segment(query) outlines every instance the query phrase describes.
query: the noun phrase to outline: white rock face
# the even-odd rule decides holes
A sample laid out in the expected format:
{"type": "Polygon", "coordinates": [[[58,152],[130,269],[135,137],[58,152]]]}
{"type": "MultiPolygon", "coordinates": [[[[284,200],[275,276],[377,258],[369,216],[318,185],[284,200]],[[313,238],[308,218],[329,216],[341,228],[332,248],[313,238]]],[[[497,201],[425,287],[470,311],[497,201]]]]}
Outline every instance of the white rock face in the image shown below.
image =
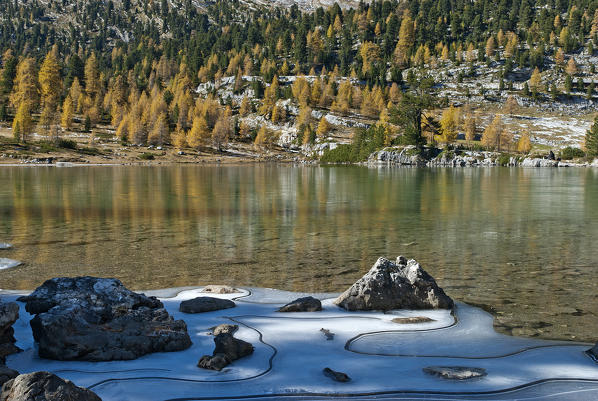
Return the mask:
{"type": "Polygon", "coordinates": [[[521,166],[524,167],[558,167],[559,163],[558,161],[554,160],[538,158],[526,158],[521,162],[521,166]]]}

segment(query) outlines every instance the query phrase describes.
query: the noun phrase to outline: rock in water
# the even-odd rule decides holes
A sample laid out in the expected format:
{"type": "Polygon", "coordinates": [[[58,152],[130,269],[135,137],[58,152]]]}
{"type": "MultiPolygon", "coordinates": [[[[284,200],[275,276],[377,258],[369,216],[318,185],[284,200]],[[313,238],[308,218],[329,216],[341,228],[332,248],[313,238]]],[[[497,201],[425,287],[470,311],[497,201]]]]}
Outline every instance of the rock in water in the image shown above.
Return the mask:
{"type": "Polygon", "coordinates": [[[222,324],[215,327],[212,332],[213,335],[216,336],[220,334],[234,334],[238,329],[238,325],[228,324],[222,324]]]}
{"type": "Polygon", "coordinates": [[[162,303],[154,297],[150,297],[130,291],[117,279],[82,277],[74,278],[55,278],[47,281],[30,295],[18,299],[26,304],[26,311],[36,315],[30,322],[35,340],[39,345],[39,356],[45,358],[63,360],[109,361],[114,360],[130,360],[149,353],[185,350],[191,345],[185,322],[181,320],[175,321],[163,307],[162,303]]]}
{"type": "Polygon", "coordinates": [[[208,285],[201,290],[201,292],[208,293],[218,294],[222,294],[241,293],[237,289],[229,286],[223,285],[208,285]]]}
{"type": "Polygon", "coordinates": [[[416,316],[414,317],[403,317],[393,318],[392,321],[393,323],[404,324],[414,324],[427,323],[435,321],[436,320],[423,316],[416,316]]]}
{"type": "Polygon", "coordinates": [[[350,311],[365,310],[419,309],[451,309],[454,305],[453,300],[445,294],[432,277],[413,259],[407,261],[405,257],[399,256],[396,263],[384,258],[379,258],[372,268],[360,279],[334,301],[335,304],[350,311]]]}
{"type": "Polygon", "coordinates": [[[8,243],[0,242],[0,250],[7,250],[12,248],[12,245],[8,243]]]}
{"type": "Polygon", "coordinates": [[[16,267],[22,264],[22,262],[16,260],[5,258],[0,258],[0,270],[12,268],[16,267]]]}
{"type": "Polygon", "coordinates": [[[436,375],[443,378],[447,379],[460,380],[464,380],[471,379],[484,376],[487,374],[485,369],[481,368],[470,367],[454,366],[433,366],[424,368],[423,369],[424,372],[432,375],[436,375]]]}
{"type": "Polygon", "coordinates": [[[20,351],[20,349],[15,346],[16,340],[14,337],[14,332],[13,325],[19,317],[19,305],[13,302],[6,303],[4,302],[0,302],[0,363],[4,363],[6,356],[20,351]]]}
{"type": "Polygon", "coordinates": [[[198,297],[193,299],[182,301],[179,307],[180,312],[189,313],[200,313],[232,308],[236,306],[234,302],[229,300],[211,297],[198,297]]]}
{"type": "Polygon", "coordinates": [[[20,375],[4,384],[2,390],[0,401],[101,401],[100,397],[90,390],[77,386],[70,381],[62,379],[54,374],[47,372],[36,372],[20,375]]]}
{"type": "Polygon", "coordinates": [[[307,297],[299,298],[285,305],[278,310],[278,312],[307,312],[322,311],[321,301],[320,300],[310,296],[307,297]]]}
{"type": "Polygon", "coordinates": [[[201,357],[198,363],[198,367],[206,369],[218,370],[219,371],[233,361],[249,355],[253,353],[254,349],[253,345],[240,339],[234,338],[232,334],[226,333],[221,333],[214,337],[215,347],[212,356],[206,355],[201,357]]]}
{"type": "Polygon", "coordinates": [[[347,382],[351,380],[349,376],[346,374],[342,372],[335,371],[327,367],[323,369],[323,371],[324,375],[338,382],[347,382]]]}

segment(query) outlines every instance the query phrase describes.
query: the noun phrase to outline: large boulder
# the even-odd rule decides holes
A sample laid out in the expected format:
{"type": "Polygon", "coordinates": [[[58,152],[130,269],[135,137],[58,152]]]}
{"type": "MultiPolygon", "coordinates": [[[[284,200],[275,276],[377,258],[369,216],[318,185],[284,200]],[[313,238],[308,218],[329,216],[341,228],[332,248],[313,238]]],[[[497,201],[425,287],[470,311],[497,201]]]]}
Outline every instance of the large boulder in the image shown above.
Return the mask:
{"type": "Polygon", "coordinates": [[[0,396],[0,401],[101,401],[100,397],[90,390],[77,386],[68,380],[65,380],[51,373],[43,371],[20,375],[15,378],[8,381],[2,387],[2,392],[0,396]]]}
{"type": "Polygon", "coordinates": [[[188,300],[182,301],[179,306],[180,312],[193,314],[198,313],[208,312],[231,308],[235,307],[237,305],[232,301],[227,299],[223,299],[212,297],[198,297],[188,300]]]}
{"type": "Polygon", "coordinates": [[[4,302],[0,302],[0,363],[4,363],[6,356],[21,351],[15,344],[16,340],[14,337],[14,332],[13,325],[19,317],[19,305],[13,302],[6,303],[4,302]]]}
{"type": "Polygon", "coordinates": [[[222,333],[214,336],[215,348],[212,355],[206,355],[202,356],[198,363],[198,367],[206,369],[218,370],[218,372],[233,361],[252,354],[254,350],[253,345],[245,341],[233,337],[233,335],[229,333],[222,333]]]}
{"type": "Polygon", "coordinates": [[[587,352],[589,356],[593,358],[597,363],[598,361],[598,343],[596,343],[593,348],[589,349],[587,352]]]}
{"type": "Polygon", "coordinates": [[[445,294],[432,277],[413,259],[408,260],[400,255],[395,263],[385,258],[379,258],[372,268],[360,279],[334,301],[335,304],[350,311],[365,310],[419,309],[451,309],[454,305],[453,300],[445,294]]]}
{"type": "Polygon", "coordinates": [[[278,309],[278,312],[310,312],[321,311],[322,309],[321,301],[318,299],[311,296],[299,298],[289,303],[278,309]]]}
{"type": "Polygon", "coordinates": [[[1,366],[0,364],[0,386],[1,386],[6,382],[18,376],[19,372],[15,370],[11,369],[6,366],[2,364],[1,366]]]}
{"type": "Polygon", "coordinates": [[[181,320],[175,321],[168,313],[158,299],[133,292],[127,289],[119,280],[113,279],[89,277],[78,277],[74,278],[55,278],[47,281],[30,295],[18,299],[26,304],[26,311],[36,315],[30,322],[35,340],[39,345],[39,357],[61,360],[80,360],[95,361],[130,360],[149,353],[184,350],[191,345],[185,322],[181,320]]]}

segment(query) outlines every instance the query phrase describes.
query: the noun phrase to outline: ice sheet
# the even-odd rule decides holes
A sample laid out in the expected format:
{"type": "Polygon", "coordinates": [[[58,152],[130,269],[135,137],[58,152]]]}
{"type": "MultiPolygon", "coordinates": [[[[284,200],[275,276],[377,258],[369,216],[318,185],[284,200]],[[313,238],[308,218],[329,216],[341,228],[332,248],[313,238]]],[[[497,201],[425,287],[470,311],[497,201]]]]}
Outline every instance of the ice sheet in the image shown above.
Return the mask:
{"type": "MultiPolygon", "coordinates": [[[[170,314],[186,321],[193,343],[192,348],[179,352],[150,354],[133,361],[95,362],[71,362],[44,360],[37,357],[28,321],[32,318],[21,306],[21,316],[15,325],[17,344],[24,352],[7,357],[7,365],[23,373],[39,370],[49,370],[80,385],[92,388],[104,400],[158,400],[251,397],[274,399],[289,397],[293,399],[325,399],[327,395],[383,399],[511,399],[516,396],[522,399],[537,399],[537,393],[544,399],[587,399],[598,395],[598,365],[583,352],[590,345],[514,338],[496,334],[492,328],[492,317],[479,309],[458,303],[455,317],[448,311],[347,312],[335,306],[332,298],[323,299],[323,312],[279,313],[276,309],[294,298],[305,295],[266,289],[243,289],[242,293],[209,295],[235,300],[236,308],[199,314],[185,314],[178,311],[179,301],[207,295],[198,288],[162,293],[173,297],[161,299],[170,314]],[[255,345],[255,354],[234,362],[221,372],[198,369],[196,364],[200,357],[213,351],[213,337],[208,334],[211,327],[232,322],[241,326],[235,336],[255,345]],[[425,374],[421,369],[432,365],[484,367],[488,373],[486,377],[465,381],[452,381],[425,374]],[[352,379],[349,383],[335,383],[321,373],[324,366],[347,373],[352,379]],[[425,316],[435,321],[416,324],[394,324],[391,319],[398,317],[425,316]],[[322,327],[335,334],[334,340],[326,340],[322,327]]],[[[17,296],[4,292],[3,300],[14,300],[17,296]]]]}

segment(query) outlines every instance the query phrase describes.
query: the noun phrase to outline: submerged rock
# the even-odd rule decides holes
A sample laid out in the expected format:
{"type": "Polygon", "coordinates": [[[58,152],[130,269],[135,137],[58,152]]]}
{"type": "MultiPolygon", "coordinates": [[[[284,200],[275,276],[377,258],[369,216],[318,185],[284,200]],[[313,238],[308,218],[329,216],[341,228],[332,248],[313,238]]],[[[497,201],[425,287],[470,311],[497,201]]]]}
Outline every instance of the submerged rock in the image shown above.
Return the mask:
{"type": "Polygon", "coordinates": [[[30,313],[36,315],[30,322],[35,340],[39,345],[39,357],[61,360],[80,360],[95,361],[130,360],[149,353],[185,350],[192,344],[183,320],[174,320],[163,307],[162,303],[154,297],[150,297],[130,291],[117,279],[86,277],[56,278],[47,281],[30,295],[17,299],[26,303],[25,309],[30,313]]]}
{"type": "Polygon", "coordinates": [[[206,293],[223,294],[240,293],[240,291],[235,288],[229,286],[223,285],[208,285],[200,291],[206,293]]]}
{"type": "Polygon", "coordinates": [[[403,324],[411,324],[426,323],[435,321],[436,320],[423,316],[418,316],[414,317],[401,317],[392,319],[393,324],[394,323],[403,324]]]}
{"type": "Polygon", "coordinates": [[[215,327],[212,332],[213,335],[216,336],[220,334],[234,334],[238,329],[238,325],[228,324],[222,324],[215,327]]]}
{"type": "Polygon", "coordinates": [[[342,372],[335,371],[327,367],[323,369],[323,371],[324,375],[338,382],[347,382],[351,380],[349,376],[346,374],[342,372]]]}
{"type": "Polygon", "coordinates": [[[326,340],[331,341],[334,339],[335,334],[330,331],[330,330],[323,328],[321,328],[320,331],[326,336],[326,340]]]}
{"type": "Polygon", "coordinates": [[[16,341],[14,337],[14,330],[12,326],[17,320],[19,316],[19,305],[13,302],[6,303],[4,302],[0,302],[0,363],[4,363],[6,356],[19,352],[21,350],[15,345],[16,341]]]}
{"type": "Polygon", "coordinates": [[[12,268],[16,267],[22,264],[22,262],[16,260],[5,258],[0,258],[0,270],[12,268]]]}
{"type": "Polygon", "coordinates": [[[101,401],[100,397],[90,390],[77,386],[69,380],[65,380],[49,372],[35,372],[20,375],[15,378],[10,380],[3,385],[0,397],[0,401],[101,401]]]}
{"type": "Polygon", "coordinates": [[[479,377],[486,376],[486,370],[482,368],[469,367],[455,366],[429,366],[431,367],[422,368],[424,372],[429,374],[438,376],[446,379],[459,380],[464,380],[471,379],[479,377]]]}
{"type": "Polygon", "coordinates": [[[229,333],[222,333],[215,336],[214,340],[215,344],[215,348],[212,356],[208,355],[205,355],[201,357],[198,363],[198,367],[206,369],[218,370],[218,372],[233,361],[252,354],[254,350],[253,345],[245,341],[233,337],[233,335],[229,333]]]}
{"type": "Polygon", "coordinates": [[[229,300],[211,297],[198,297],[193,299],[182,301],[179,307],[180,312],[187,313],[200,313],[232,308],[236,306],[234,302],[229,300]]]}
{"type": "Polygon", "coordinates": [[[335,304],[350,311],[363,310],[421,309],[451,309],[454,305],[453,300],[445,294],[432,277],[413,259],[408,260],[400,255],[396,263],[384,258],[379,258],[372,268],[360,279],[334,301],[335,304]]]}
{"type": "Polygon", "coordinates": [[[299,298],[285,305],[278,310],[278,312],[308,312],[321,311],[322,309],[321,301],[318,299],[311,296],[299,298]]]}

